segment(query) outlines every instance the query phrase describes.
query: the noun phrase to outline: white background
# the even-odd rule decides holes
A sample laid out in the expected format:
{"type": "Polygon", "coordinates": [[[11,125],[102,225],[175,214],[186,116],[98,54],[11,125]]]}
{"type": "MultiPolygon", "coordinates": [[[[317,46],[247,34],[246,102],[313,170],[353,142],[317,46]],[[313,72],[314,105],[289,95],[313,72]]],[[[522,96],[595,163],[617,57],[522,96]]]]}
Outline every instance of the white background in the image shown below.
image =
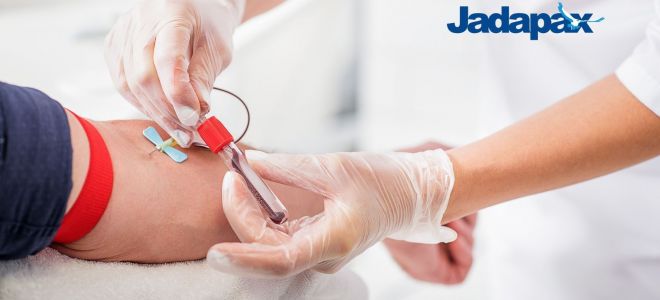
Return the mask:
{"type": "MultiPolygon", "coordinates": [[[[417,0],[413,1],[393,0],[291,0],[271,13],[248,23],[239,29],[236,38],[236,55],[232,64],[215,85],[235,91],[249,103],[253,114],[253,123],[246,141],[263,149],[292,152],[318,152],[362,149],[375,150],[390,150],[431,140],[438,140],[454,145],[466,143],[475,137],[476,102],[479,45],[465,36],[450,35],[445,28],[446,20],[456,18],[456,1],[417,0]],[[438,65],[447,66],[442,70],[432,67],[438,65]]],[[[103,38],[118,15],[135,3],[127,0],[115,1],[14,1],[0,0],[0,81],[39,88],[81,115],[98,120],[143,117],[115,92],[106,70],[102,52],[103,38]]],[[[414,282],[399,269],[379,244],[356,260],[352,267],[366,281],[373,299],[427,299],[431,297],[449,299],[484,299],[486,292],[486,262],[478,258],[474,269],[465,285],[451,288],[414,282]]],[[[223,102],[213,104],[214,112],[227,122],[231,130],[240,130],[242,119],[237,107],[223,102]]]]}

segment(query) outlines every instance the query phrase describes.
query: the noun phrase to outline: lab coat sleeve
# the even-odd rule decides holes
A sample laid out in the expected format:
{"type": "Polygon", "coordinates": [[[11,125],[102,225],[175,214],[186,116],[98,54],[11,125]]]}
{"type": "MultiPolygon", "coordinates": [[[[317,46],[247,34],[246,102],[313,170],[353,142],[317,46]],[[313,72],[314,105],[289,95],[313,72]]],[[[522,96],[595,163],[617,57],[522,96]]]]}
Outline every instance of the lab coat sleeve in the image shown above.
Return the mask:
{"type": "Polygon", "coordinates": [[[632,93],[637,99],[643,103],[658,115],[660,115],[660,0],[655,0],[656,12],[656,18],[647,26],[645,38],[636,48],[632,54],[620,65],[616,72],[618,78],[632,93]]]}

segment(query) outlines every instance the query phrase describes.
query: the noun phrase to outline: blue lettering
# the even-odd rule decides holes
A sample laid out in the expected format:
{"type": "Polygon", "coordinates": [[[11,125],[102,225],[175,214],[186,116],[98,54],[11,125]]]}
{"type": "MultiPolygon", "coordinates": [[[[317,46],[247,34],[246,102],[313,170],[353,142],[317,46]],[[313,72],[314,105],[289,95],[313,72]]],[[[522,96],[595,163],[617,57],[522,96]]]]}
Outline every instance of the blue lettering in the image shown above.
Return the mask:
{"type": "Polygon", "coordinates": [[[517,21],[511,22],[511,27],[513,28],[509,31],[512,33],[519,33],[523,32],[527,33],[530,32],[529,25],[529,16],[525,14],[520,13],[516,13],[512,15],[511,14],[511,19],[517,21]]]}
{"type": "Polygon", "coordinates": [[[574,13],[569,15],[559,7],[560,13],[549,14],[543,13],[535,14],[515,13],[511,14],[509,6],[502,6],[500,12],[488,15],[483,13],[470,13],[468,6],[461,6],[459,10],[459,21],[454,23],[447,23],[448,30],[453,33],[463,33],[467,31],[471,33],[510,33],[514,34],[523,33],[529,33],[529,40],[539,40],[539,35],[551,32],[556,34],[565,33],[594,33],[589,23],[601,22],[604,18],[592,21],[593,13],[578,14],[574,13]]]}
{"type": "Polygon", "coordinates": [[[538,40],[538,33],[547,33],[550,29],[551,23],[550,16],[546,14],[531,14],[531,23],[530,40],[538,40]]]}
{"type": "Polygon", "coordinates": [[[448,28],[450,32],[455,33],[460,33],[465,32],[468,22],[468,7],[466,6],[461,6],[459,10],[460,12],[460,20],[459,25],[458,27],[455,23],[451,23],[447,25],[448,28]]]}
{"type": "Polygon", "coordinates": [[[581,28],[585,33],[593,33],[593,31],[589,25],[587,21],[589,21],[593,15],[592,13],[587,13],[582,16],[578,14],[571,14],[571,16],[581,21],[577,24],[578,28],[573,31],[572,29],[570,32],[574,32],[576,33],[580,31],[581,28]]]}
{"type": "Polygon", "coordinates": [[[559,13],[555,13],[557,14],[552,15],[551,19],[554,20],[551,27],[551,31],[554,33],[560,33],[565,31],[567,26],[566,25],[566,21],[563,16],[559,13]]]}
{"type": "Polygon", "coordinates": [[[499,32],[508,33],[509,31],[509,7],[502,7],[502,12],[501,14],[497,13],[492,14],[489,18],[490,28],[491,26],[490,31],[493,33],[501,33],[499,32]],[[501,24],[500,28],[497,25],[497,21],[499,20],[501,24]]]}
{"type": "Polygon", "coordinates": [[[474,21],[469,23],[468,27],[468,31],[471,33],[477,33],[481,32],[484,33],[488,33],[489,31],[489,19],[487,15],[482,13],[475,13],[471,15],[470,15],[469,19],[474,21]]]}

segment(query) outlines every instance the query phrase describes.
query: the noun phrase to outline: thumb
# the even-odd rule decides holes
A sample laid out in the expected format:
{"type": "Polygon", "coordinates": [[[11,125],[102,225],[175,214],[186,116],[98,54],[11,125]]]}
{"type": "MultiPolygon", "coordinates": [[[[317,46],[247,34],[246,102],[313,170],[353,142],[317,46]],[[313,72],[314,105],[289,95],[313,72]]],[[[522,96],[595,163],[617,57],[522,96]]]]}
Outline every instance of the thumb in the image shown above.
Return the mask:
{"type": "Polygon", "coordinates": [[[222,204],[227,220],[237,236],[241,241],[249,243],[256,242],[263,244],[281,244],[289,238],[285,232],[281,231],[279,226],[269,222],[249,190],[243,178],[237,173],[233,171],[228,171],[223,179],[222,194],[223,199],[222,204]]]}
{"type": "Polygon", "coordinates": [[[183,125],[190,126],[195,126],[199,120],[200,108],[200,102],[190,80],[189,69],[191,53],[191,38],[193,30],[192,25],[182,21],[183,22],[169,22],[157,33],[154,49],[154,62],[159,79],[165,95],[167,99],[172,105],[177,116],[183,125]]]}

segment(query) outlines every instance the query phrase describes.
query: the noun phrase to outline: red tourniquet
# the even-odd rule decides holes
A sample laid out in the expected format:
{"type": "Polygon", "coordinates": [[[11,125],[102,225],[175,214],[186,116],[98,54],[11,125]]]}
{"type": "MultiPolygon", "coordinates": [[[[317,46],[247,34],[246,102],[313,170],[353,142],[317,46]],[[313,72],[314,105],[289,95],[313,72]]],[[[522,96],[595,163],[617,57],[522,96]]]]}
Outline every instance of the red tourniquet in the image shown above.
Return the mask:
{"type": "Polygon", "coordinates": [[[97,129],[87,120],[72,113],[77,119],[83,128],[87,136],[89,143],[90,154],[88,171],[83,186],[77,199],[72,207],[64,217],[62,224],[54,238],[54,242],[65,244],[74,242],[82,238],[93,229],[101,218],[107,206],[112,192],[113,184],[113,170],[111,157],[104,141],[97,129]]]}

